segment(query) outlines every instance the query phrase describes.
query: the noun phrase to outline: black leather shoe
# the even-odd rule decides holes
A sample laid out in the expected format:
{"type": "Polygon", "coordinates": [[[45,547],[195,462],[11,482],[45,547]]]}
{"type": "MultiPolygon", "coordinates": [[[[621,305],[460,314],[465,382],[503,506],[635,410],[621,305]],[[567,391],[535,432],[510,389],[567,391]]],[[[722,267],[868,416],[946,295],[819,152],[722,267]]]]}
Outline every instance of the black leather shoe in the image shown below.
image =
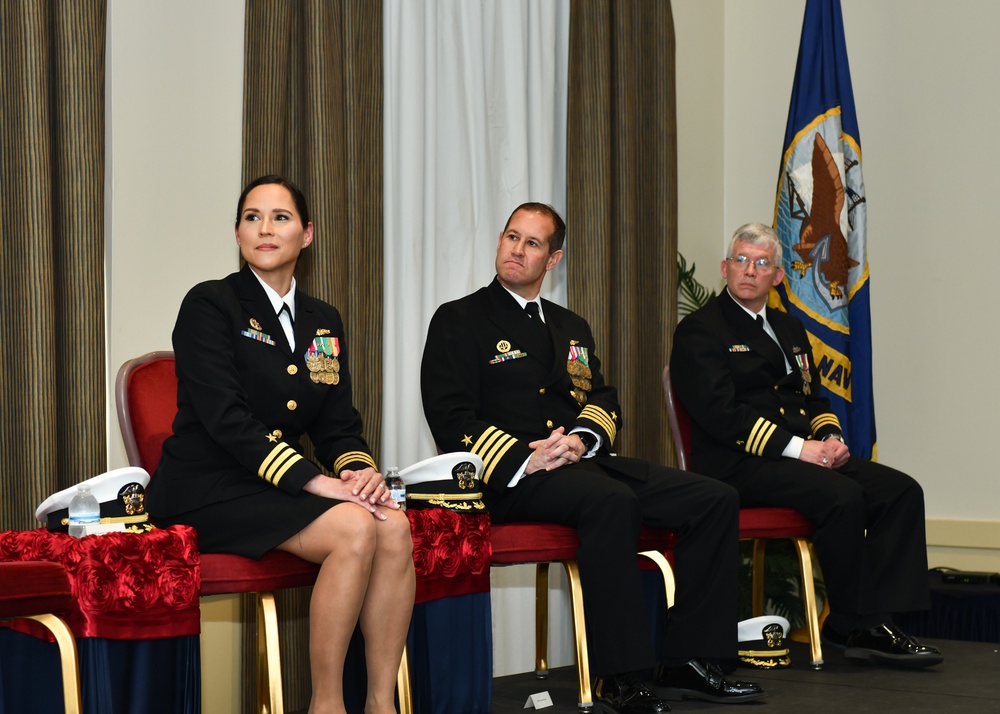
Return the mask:
{"type": "Polygon", "coordinates": [[[676,701],[687,697],[719,703],[738,703],[754,701],[768,696],[761,686],[756,683],[730,680],[714,665],[695,658],[680,667],[659,667],[652,687],[652,692],[665,699],[676,701]]]}
{"type": "Polygon", "coordinates": [[[900,667],[919,668],[936,665],[943,661],[943,656],[938,648],[921,644],[914,638],[907,635],[891,623],[883,623],[872,628],[853,630],[845,639],[832,632],[824,631],[824,640],[830,643],[844,648],[844,656],[851,661],[865,663],[888,664],[900,667]],[[838,640],[843,641],[843,645],[838,645],[838,640]]]}
{"type": "Polygon", "coordinates": [[[609,714],[659,714],[670,711],[670,705],[651,694],[646,684],[637,673],[627,673],[620,675],[599,679],[595,691],[596,698],[602,709],[609,714]]]}

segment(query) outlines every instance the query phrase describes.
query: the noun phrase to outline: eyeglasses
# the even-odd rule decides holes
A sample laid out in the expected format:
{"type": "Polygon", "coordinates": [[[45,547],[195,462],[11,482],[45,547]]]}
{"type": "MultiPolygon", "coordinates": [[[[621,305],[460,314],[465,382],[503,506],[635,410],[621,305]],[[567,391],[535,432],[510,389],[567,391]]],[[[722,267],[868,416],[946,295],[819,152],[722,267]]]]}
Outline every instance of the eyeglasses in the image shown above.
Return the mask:
{"type": "Polygon", "coordinates": [[[760,258],[752,260],[743,254],[728,258],[727,261],[742,270],[746,270],[748,266],[752,263],[756,269],[762,272],[768,272],[776,267],[774,263],[768,258],[760,258]]]}

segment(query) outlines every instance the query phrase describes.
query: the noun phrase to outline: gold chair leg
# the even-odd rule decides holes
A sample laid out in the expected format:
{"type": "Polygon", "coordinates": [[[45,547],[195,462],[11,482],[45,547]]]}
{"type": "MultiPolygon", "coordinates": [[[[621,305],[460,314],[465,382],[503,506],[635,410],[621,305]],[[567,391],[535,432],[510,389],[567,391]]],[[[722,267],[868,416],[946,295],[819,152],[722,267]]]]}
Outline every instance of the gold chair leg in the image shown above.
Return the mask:
{"type": "Polygon", "coordinates": [[[397,693],[399,704],[399,714],[413,714],[413,703],[409,672],[408,659],[408,650],[406,644],[404,647],[397,676],[397,693]]]}
{"type": "Polygon", "coordinates": [[[752,570],[752,577],[751,584],[752,598],[751,615],[755,617],[763,615],[764,607],[764,580],[766,539],[753,539],[752,570]]]}
{"type": "Polygon", "coordinates": [[[663,553],[655,550],[639,552],[639,555],[644,556],[653,561],[659,568],[663,577],[666,597],[666,605],[668,609],[672,606],[674,600],[675,590],[675,581],[671,566],[663,553]]]}
{"type": "Polygon", "coordinates": [[[82,698],[78,666],[77,651],[73,635],[63,620],[54,614],[48,613],[26,617],[26,619],[35,620],[47,628],[53,635],[59,649],[63,688],[64,709],[67,714],[82,714],[82,698]]]}
{"type": "Polygon", "coordinates": [[[590,710],[593,706],[593,699],[591,689],[589,664],[582,590],[578,566],[575,561],[562,561],[564,566],[569,584],[573,616],[574,636],[576,647],[579,688],[578,708],[590,710]]]}
{"type": "Polygon", "coordinates": [[[277,612],[273,592],[259,592],[261,630],[258,634],[258,681],[259,701],[263,714],[284,714],[277,612]]]}
{"type": "Polygon", "coordinates": [[[536,564],[536,589],[535,612],[535,647],[536,655],[535,674],[536,678],[543,679],[548,677],[547,662],[548,606],[548,586],[549,562],[541,562],[536,564]]]}
{"type": "Polygon", "coordinates": [[[820,629],[815,590],[813,567],[809,540],[795,537],[794,542],[798,553],[801,576],[801,587],[807,626],[809,631],[810,653],[811,658],[810,665],[813,669],[821,669],[824,663],[820,638],[820,629]]]}

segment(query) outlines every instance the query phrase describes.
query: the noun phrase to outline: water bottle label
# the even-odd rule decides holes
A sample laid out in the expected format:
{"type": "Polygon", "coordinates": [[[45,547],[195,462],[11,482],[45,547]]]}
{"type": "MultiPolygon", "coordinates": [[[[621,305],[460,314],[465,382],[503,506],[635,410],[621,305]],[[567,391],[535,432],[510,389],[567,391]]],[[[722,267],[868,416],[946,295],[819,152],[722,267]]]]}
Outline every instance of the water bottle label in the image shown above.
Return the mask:
{"type": "Polygon", "coordinates": [[[75,514],[69,517],[69,525],[85,525],[100,524],[100,514],[75,514]]]}

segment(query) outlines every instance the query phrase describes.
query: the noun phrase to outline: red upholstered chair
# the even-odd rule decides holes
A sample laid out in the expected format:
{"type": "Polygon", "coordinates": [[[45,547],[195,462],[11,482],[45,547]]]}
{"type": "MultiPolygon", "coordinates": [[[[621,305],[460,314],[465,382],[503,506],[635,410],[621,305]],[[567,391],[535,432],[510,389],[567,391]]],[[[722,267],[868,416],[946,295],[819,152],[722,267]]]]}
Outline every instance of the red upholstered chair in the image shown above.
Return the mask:
{"type": "MultiPolygon", "coordinates": [[[[763,614],[764,600],[764,559],[767,540],[784,538],[792,541],[797,551],[800,567],[803,601],[810,648],[810,666],[815,669],[822,669],[823,661],[820,634],[820,622],[815,593],[813,555],[810,540],[814,532],[814,524],[792,508],[759,508],[740,508],[739,523],[740,540],[753,540],[752,573],[752,615],[757,616],[763,614]]],[[[680,468],[688,471],[691,446],[691,425],[689,416],[673,390],[668,364],[663,371],[663,387],[672,439],[680,468]]]]}
{"type": "MultiPolygon", "coordinates": [[[[535,643],[536,647],[535,677],[542,679],[548,676],[547,653],[548,613],[548,576],[550,563],[559,561],[564,567],[569,585],[578,674],[578,705],[582,710],[593,707],[582,590],[576,557],[579,546],[577,531],[570,527],[547,523],[510,523],[491,526],[491,566],[536,563],[535,643]]],[[[673,573],[665,554],[673,548],[673,532],[643,527],[640,537],[639,554],[651,559],[663,575],[668,609],[672,603],[674,591],[673,573]]]]}
{"type": "MultiPolygon", "coordinates": [[[[282,714],[284,710],[281,677],[277,618],[274,590],[313,585],[319,570],[318,566],[281,551],[271,551],[259,560],[228,554],[201,554],[201,596],[252,593],[258,594],[261,627],[258,636],[258,675],[260,709],[267,714],[282,714]]],[[[177,411],[177,381],[173,351],[158,351],[127,361],[119,370],[116,381],[116,399],[119,422],[130,465],[143,467],[152,476],[160,459],[163,441],[172,434],[172,423],[177,411]]],[[[407,659],[404,651],[397,682],[401,714],[412,714],[412,703],[407,659]]]]}
{"type": "Polygon", "coordinates": [[[69,575],[62,565],[56,563],[36,561],[0,563],[0,621],[23,618],[37,621],[51,632],[59,648],[65,714],[81,714],[82,705],[77,654],[74,636],[66,624],[59,616],[72,608],[73,599],[69,575]]]}

